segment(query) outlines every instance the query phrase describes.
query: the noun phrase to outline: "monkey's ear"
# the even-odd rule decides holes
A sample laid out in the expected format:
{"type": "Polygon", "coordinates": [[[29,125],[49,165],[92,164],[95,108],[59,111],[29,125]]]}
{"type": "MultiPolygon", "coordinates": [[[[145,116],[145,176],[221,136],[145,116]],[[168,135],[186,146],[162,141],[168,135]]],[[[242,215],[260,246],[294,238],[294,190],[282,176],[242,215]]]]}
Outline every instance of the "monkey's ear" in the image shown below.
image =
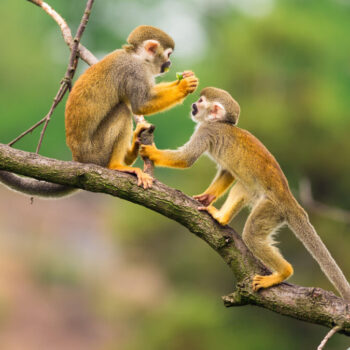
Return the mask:
{"type": "Polygon", "coordinates": [[[223,119],[226,113],[224,106],[220,103],[218,102],[214,102],[212,105],[210,113],[208,117],[208,120],[219,120],[223,119]]]}
{"type": "Polygon", "coordinates": [[[155,54],[157,50],[160,45],[160,43],[158,41],[154,40],[146,40],[143,45],[146,52],[152,55],[154,55],[155,54]]]}

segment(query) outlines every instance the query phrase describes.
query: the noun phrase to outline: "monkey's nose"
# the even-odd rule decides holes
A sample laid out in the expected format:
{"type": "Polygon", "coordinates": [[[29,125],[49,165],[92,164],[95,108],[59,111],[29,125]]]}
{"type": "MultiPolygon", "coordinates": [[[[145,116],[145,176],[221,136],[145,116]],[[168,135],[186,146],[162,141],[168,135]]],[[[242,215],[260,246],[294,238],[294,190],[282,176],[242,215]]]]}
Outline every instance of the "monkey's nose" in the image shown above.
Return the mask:
{"type": "Polygon", "coordinates": [[[161,73],[162,73],[169,70],[170,64],[171,66],[171,61],[166,61],[168,62],[163,63],[161,67],[161,73]]]}

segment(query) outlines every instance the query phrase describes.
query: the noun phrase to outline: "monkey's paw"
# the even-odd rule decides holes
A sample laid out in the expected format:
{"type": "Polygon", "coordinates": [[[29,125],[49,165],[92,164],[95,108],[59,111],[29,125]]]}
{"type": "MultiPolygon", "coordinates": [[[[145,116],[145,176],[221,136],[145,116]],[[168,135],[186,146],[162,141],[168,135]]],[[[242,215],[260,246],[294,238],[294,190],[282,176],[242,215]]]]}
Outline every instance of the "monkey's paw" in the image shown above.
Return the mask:
{"type": "Polygon", "coordinates": [[[136,171],[136,173],[138,181],[138,186],[142,186],[145,189],[151,188],[153,183],[153,178],[149,175],[145,173],[140,169],[138,170],[140,171],[136,171]]]}
{"type": "Polygon", "coordinates": [[[194,92],[198,86],[199,82],[198,78],[194,76],[195,75],[191,72],[193,74],[189,75],[180,81],[179,86],[179,87],[183,92],[185,96],[189,94],[194,92]]]}
{"type": "Polygon", "coordinates": [[[184,71],[182,74],[183,78],[188,78],[186,77],[194,76],[194,72],[190,70],[186,70],[188,71],[184,71]]]}
{"type": "Polygon", "coordinates": [[[146,122],[140,122],[142,123],[138,123],[134,132],[135,136],[138,137],[139,137],[141,133],[151,127],[151,124],[150,124],[146,122]]]}
{"type": "Polygon", "coordinates": [[[216,198],[216,196],[211,194],[203,194],[199,195],[193,196],[193,198],[200,202],[202,204],[206,207],[210,205],[216,198]]]}
{"type": "Polygon", "coordinates": [[[214,206],[209,206],[205,207],[198,207],[198,210],[203,211],[205,211],[211,215],[219,224],[223,226],[227,225],[228,222],[229,221],[224,218],[220,216],[219,212],[218,208],[217,210],[214,206]]]}
{"type": "Polygon", "coordinates": [[[280,283],[283,281],[283,277],[281,275],[277,274],[270,274],[272,275],[264,276],[258,275],[254,276],[252,286],[254,291],[257,291],[262,288],[267,288],[280,283]]]}
{"type": "Polygon", "coordinates": [[[156,158],[157,148],[153,145],[141,145],[140,150],[140,152],[139,152],[142,157],[147,157],[154,162],[156,162],[156,158]]]}

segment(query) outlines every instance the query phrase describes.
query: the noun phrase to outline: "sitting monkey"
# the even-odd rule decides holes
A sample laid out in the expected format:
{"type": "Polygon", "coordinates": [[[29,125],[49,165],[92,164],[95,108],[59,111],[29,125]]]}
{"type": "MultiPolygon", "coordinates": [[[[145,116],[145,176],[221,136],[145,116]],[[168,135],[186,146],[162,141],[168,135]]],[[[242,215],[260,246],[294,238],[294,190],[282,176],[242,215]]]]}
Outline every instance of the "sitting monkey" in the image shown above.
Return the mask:
{"type": "MultiPolygon", "coordinates": [[[[66,142],[72,152],[73,160],[84,163],[92,163],[115,170],[136,174],[139,184],[146,188],[151,187],[153,179],[138,168],[130,167],[137,157],[139,146],[137,137],[141,131],[147,128],[147,124],[138,125],[133,135],[132,114],[143,115],[150,115],[166,109],[182,102],[187,95],[195,91],[199,81],[190,70],[183,73],[183,79],[155,85],[154,78],[167,71],[171,65],[170,56],[174,49],[175,44],[172,38],[160,29],[150,26],[142,25],[133,30],[127,39],[128,44],[104,57],[101,61],[88,68],[77,80],[67,100],[65,114],[66,142]]],[[[28,194],[49,197],[62,197],[77,190],[70,187],[18,176],[7,171],[0,171],[0,182],[17,191],[28,194]]]]}
{"type": "Polygon", "coordinates": [[[194,197],[206,206],[198,209],[205,210],[222,225],[226,225],[245,206],[251,206],[252,210],[246,222],[243,232],[243,239],[254,255],[274,271],[268,276],[253,276],[253,289],[266,288],[280,283],[292,275],[294,269],[282,256],[278,249],[273,244],[272,236],[281,225],[287,224],[310,252],[334,286],[345,299],[350,300],[350,286],[342,272],[334,260],[309,221],[307,214],[292,195],[287,180],[276,160],[260,141],[247,131],[236,127],[241,109],[238,104],[226,91],[210,87],[202,90],[198,101],[192,105],[192,119],[198,124],[190,140],[183,146],[177,150],[159,150],[153,145],[142,145],[140,152],[143,156],[147,156],[158,166],[185,168],[191,166],[203,152],[207,152],[219,164],[219,171],[213,182],[203,194],[194,197]],[[222,195],[235,180],[236,180],[223,207],[219,210],[210,204],[222,195]]]}

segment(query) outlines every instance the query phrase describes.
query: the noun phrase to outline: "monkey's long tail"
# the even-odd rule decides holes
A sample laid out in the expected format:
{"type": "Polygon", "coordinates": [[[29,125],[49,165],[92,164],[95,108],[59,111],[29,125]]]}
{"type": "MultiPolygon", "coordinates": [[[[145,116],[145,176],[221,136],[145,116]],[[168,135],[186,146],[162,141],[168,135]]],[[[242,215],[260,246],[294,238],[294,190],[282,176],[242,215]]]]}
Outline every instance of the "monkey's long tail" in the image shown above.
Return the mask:
{"type": "Polygon", "coordinates": [[[11,189],[15,191],[30,195],[31,195],[49,198],[54,198],[63,197],[69,195],[78,190],[78,189],[71,187],[38,180],[19,176],[10,172],[4,171],[0,171],[0,182],[11,189]]]}
{"type": "Polygon", "coordinates": [[[298,204],[293,197],[293,205],[294,209],[291,213],[287,214],[287,223],[296,236],[304,245],[318,263],[325,274],[336,289],[345,300],[350,301],[350,286],[348,281],[326,247],[310,222],[307,214],[302,207],[298,204]]]}

